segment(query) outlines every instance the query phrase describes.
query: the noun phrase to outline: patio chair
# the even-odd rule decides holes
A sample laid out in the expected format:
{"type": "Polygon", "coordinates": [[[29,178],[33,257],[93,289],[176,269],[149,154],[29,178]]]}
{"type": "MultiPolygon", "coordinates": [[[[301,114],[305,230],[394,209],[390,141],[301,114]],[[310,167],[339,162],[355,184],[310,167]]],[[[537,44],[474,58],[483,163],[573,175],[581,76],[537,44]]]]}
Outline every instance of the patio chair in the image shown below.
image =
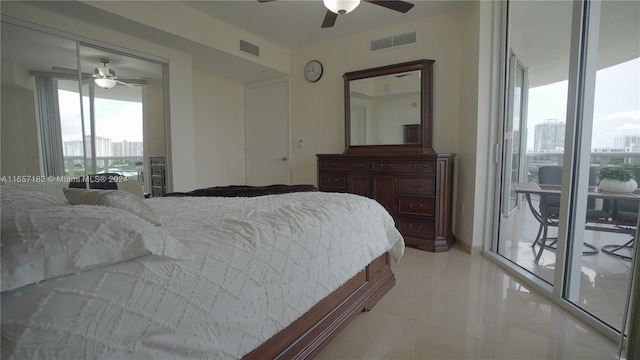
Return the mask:
{"type": "MultiPolygon", "coordinates": [[[[557,237],[547,237],[548,226],[558,227],[560,208],[560,195],[548,195],[541,195],[539,207],[540,213],[545,215],[541,217],[539,230],[532,247],[539,243],[540,249],[536,257],[536,262],[538,262],[544,248],[556,250],[557,237]],[[552,240],[549,244],[546,240],[552,240]]],[[[586,222],[604,222],[608,221],[611,215],[608,201],[604,201],[602,209],[597,209],[595,199],[589,198],[587,202],[587,207],[586,222]]],[[[563,168],[560,166],[543,166],[539,168],[539,185],[560,185],[562,181],[562,172],[563,168]]],[[[590,243],[583,243],[588,250],[583,251],[583,255],[593,255],[598,253],[598,249],[590,243]]],[[[589,186],[596,186],[596,171],[591,167],[589,175],[589,186]]]]}

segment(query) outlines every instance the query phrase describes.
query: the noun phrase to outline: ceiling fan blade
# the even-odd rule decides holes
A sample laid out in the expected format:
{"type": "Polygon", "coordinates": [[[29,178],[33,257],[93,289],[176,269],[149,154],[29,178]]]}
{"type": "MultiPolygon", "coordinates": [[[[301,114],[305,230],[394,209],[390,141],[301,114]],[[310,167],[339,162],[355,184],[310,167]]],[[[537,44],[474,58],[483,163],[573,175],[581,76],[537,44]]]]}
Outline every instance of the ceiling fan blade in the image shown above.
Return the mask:
{"type": "Polygon", "coordinates": [[[258,2],[262,3],[275,1],[277,0],[258,0],[258,2]]]}
{"type": "Polygon", "coordinates": [[[404,13],[408,12],[412,7],[413,9],[414,4],[404,1],[396,1],[376,0],[364,0],[364,1],[390,9],[404,13]]]}
{"type": "Polygon", "coordinates": [[[327,10],[327,12],[321,26],[321,28],[329,28],[334,26],[337,18],[338,16],[339,15],[329,10],[327,10]]]}
{"type": "Polygon", "coordinates": [[[130,87],[134,87],[134,85],[123,82],[119,80],[116,80],[116,83],[119,84],[124,85],[130,87]]]}

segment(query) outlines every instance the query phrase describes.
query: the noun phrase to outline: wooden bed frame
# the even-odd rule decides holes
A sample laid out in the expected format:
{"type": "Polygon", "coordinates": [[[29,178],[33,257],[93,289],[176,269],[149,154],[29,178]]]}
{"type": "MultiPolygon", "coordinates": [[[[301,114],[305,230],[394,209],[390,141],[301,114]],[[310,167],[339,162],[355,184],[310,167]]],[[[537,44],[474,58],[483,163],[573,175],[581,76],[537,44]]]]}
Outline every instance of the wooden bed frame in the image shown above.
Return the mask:
{"type": "Polygon", "coordinates": [[[289,326],[243,357],[244,360],[257,359],[309,359],[314,357],[357,315],[361,312],[370,310],[377,302],[385,294],[395,285],[395,277],[390,268],[390,255],[386,253],[374,260],[361,271],[331,294],[322,300],[289,326]]]}

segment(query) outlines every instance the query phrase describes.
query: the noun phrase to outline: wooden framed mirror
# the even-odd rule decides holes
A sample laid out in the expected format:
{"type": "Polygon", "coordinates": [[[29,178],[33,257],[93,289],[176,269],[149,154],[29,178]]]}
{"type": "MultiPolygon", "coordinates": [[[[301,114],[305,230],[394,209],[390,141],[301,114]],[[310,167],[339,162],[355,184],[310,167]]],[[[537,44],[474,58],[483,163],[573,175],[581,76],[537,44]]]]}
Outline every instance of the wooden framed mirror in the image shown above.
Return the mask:
{"type": "Polygon", "coordinates": [[[345,153],[418,153],[433,154],[432,141],[432,81],[434,60],[423,59],[414,61],[344,73],[345,119],[345,153]]]}

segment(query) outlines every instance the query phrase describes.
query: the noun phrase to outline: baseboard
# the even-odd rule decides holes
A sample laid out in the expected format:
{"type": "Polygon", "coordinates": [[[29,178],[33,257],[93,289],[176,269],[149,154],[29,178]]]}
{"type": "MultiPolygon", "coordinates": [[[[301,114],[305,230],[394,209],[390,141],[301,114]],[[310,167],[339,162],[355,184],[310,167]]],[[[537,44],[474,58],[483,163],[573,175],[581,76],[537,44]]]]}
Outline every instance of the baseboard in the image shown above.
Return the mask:
{"type": "Polygon", "coordinates": [[[474,255],[481,254],[483,250],[484,249],[480,246],[472,246],[463,241],[457,237],[455,237],[455,245],[453,246],[457,246],[467,253],[474,255]]]}

